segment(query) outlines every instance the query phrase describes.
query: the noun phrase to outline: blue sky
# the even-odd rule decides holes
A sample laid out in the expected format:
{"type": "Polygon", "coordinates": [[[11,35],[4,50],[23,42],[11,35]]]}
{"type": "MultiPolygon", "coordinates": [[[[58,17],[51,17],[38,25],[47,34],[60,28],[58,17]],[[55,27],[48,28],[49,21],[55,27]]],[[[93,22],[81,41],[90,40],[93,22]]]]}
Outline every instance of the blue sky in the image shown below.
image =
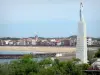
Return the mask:
{"type": "MultiPolygon", "coordinates": [[[[38,36],[47,37],[67,37],[71,35],[77,35],[77,30],[79,18],[79,10],[80,6],[79,1],[81,0],[0,0],[0,37],[27,37],[34,36],[35,34],[35,32],[38,36]]],[[[87,35],[89,36],[96,37],[100,37],[100,4],[100,0],[84,0],[84,15],[87,26],[87,35]]]]}

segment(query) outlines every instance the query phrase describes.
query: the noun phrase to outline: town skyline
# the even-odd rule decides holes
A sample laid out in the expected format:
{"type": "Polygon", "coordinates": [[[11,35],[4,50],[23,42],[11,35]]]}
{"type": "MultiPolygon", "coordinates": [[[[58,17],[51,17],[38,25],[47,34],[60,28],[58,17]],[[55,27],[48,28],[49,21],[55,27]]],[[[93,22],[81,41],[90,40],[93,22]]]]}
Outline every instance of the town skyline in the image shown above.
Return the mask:
{"type": "MultiPolygon", "coordinates": [[[[80,0],[74,0],[76,1],[70,0],[50,0],[36,0],[38,1],[32,0],[0,0],[0,33],[0,37],[27,37],[34,36],[34,33],[37,33],[38,36],[51,37],[67,37],[71,35],[77,35],[78,30],[77,32],[78,24],[77,26],[79,19],[79,4],[80,0]]],[[[100,33],[99,35],[100,29],[100,14],[99,16],[100,11],[99,6],[100,8],[100,0],[86,0],[88,1],[84,1],[84,16],[87,26],[87,36],[94,37],[100,37],[100,33]]]]}
{"type": "MultiPolygon", "coordinates": [[[[64,36],[60,36],[56,37],[58,36],[48,37],[44,36],[33,35],[33,36],[21,37],[12,37],[8,36],[4,37],[5,36],[1,37],[0,38],[35,38],[35,36],[37,36],[39,38],[68,38],[72,37],[77,38],[77,35],[64,36]]],[[[91,38],[96,38],[100,39],[100,37],[95,37],[87,36],[88,39],[88,37],[91,38]]]]}

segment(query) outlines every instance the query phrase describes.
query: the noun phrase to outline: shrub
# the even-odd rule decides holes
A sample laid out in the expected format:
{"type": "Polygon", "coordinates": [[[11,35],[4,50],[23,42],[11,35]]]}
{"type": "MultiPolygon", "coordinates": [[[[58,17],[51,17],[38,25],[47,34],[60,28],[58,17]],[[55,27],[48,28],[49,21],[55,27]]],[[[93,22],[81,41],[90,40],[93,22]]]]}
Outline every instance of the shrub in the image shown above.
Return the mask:
{"type": "Polygon", "coordinates": [[[94,57],[96,58],[100,58],[100,50],[99,48],[97,52],[96,52],[94,57]]]}

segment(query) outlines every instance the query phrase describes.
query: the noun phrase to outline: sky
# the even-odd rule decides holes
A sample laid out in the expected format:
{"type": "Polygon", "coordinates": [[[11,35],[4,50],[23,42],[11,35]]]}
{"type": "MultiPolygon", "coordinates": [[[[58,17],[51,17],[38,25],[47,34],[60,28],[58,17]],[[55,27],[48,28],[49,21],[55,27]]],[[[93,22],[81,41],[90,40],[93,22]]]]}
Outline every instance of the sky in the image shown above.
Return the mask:
{"type": "MultiPolygon", "coordinates": [[[[36,34],[41,37],[67,37],[73,35],[77,35],[78,28],[79,16],[80,0],[0,0],[0,37],[34,37],[36,34]]],[[[94,37],[100,37],[100,4],[100,0],[84,0],[84,10],[83,12],[86,24],[87,24],[87,36],[94,37]]]]}

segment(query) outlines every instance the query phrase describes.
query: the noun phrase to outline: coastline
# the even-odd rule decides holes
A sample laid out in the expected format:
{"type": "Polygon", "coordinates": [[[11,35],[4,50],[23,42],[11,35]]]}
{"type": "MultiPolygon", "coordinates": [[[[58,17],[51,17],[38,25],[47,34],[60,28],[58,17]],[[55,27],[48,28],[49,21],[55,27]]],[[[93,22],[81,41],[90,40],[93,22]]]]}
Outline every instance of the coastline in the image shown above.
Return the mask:
{"type": "Polygon", "coordinates": [[[36,46],[37,47],[33,46],[34,47],[30,46],[0,46],[0,51],[32,51],[45,52],[66,52],[70,53],[75,52],[76,48],[77,47],[47,47],[41,46],[43,47],[39,46],[40,47],[36,46]]]}

